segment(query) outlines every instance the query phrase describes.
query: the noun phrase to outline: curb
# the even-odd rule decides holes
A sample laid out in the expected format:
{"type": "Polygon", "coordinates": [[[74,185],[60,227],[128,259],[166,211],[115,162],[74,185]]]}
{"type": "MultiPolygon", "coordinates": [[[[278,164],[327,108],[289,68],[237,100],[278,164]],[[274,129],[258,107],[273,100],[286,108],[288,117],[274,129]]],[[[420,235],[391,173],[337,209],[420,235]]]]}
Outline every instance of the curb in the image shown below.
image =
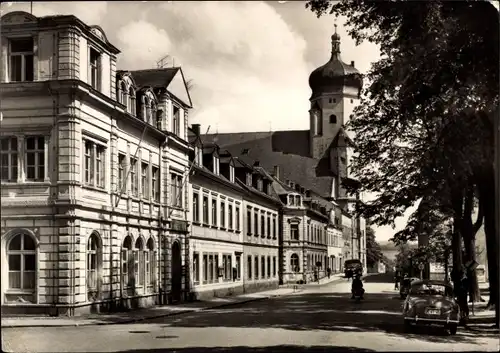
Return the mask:
{"type": "Polygon", "coordinates": [[[273,295],[261,297],[251,298],[241,301],[236,302],[222,303],[217,305],[201,308],[181,310],[176,312],[163,313],[149,316],[139,317],[131,319],[127,319],[117,322],[89,322],[65,324],[56,324],[52,325],[46,324],[31,324],[9,325],[1,325],[1,328],[22,328],[63,327],[71,327],[94,326],[129,324],[157,318],[175,316],[190,313],[209,310],[218,308],[227,307],[259,301],[265,300],[281,296],[288,295],[287,293],[282,295],[273,295]]]}

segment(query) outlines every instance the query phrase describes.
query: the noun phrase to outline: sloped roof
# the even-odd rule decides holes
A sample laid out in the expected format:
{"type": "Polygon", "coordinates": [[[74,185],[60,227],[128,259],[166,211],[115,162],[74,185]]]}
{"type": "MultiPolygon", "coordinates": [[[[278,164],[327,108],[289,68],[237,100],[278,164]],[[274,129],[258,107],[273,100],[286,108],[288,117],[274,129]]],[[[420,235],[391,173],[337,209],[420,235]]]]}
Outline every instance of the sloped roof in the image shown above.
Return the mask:
{"type": "Polygon", "coordinates": [[[330,197],[334,175],[325,161],[308,157],[308,153],[304,153],[309,149],[309,130],[303,131],[289,131],[217,134],[203,136],[204,142],[216,141],[218,145],[227,150],[234,156],[252,166],[255,161],[259,161],[260,166],[269,171],[273,170],[274,166],[280,166],[280,180],[291,180],[299,184],[303,187],[315,191],[323,197],[330,197]]]}
{"type": "Polygon", "coordinates": [[[179,67],[174,67],[172,68],[150,69],[130,71],[132,75],[137,86],[140,88],[148,86],[155,88],[166,87],[169,85],[176,74],[180,69],[179,67]]]}

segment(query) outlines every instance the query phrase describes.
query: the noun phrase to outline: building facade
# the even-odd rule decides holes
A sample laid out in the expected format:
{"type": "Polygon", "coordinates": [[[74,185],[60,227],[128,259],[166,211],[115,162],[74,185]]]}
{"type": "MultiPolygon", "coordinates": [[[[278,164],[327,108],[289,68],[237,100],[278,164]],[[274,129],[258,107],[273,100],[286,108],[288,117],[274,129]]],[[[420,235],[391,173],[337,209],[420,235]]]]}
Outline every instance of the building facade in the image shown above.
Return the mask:
{"type": "Polygon", "coordinates": [[[2,313],[44,313],[73,315],[82,312],[135,307],[182,299],[189,290],[189,279],[182,270],[189,252],[187,237],[187,194],[184,186],[187,176],[189,146],[187,140],[187,115],[191,102],[180,68],[129,72],[116,70],[118,49],[108,42],[102,28],[86,25],[74,16],[53,16],[38,18],[24,12],[11,12],[2,17],[2,84],[1,165],[2,313]]]}

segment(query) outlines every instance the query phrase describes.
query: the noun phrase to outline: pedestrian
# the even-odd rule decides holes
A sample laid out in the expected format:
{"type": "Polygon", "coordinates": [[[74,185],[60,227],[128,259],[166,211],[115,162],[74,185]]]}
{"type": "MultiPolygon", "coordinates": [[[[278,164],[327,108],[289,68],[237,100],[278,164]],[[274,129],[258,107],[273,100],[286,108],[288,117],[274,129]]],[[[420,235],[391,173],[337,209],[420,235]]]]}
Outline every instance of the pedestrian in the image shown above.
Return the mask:
{"type": "Polygon", "coordinates": [[[395,290],[398,290],[400,286],[401,278],[401,274],[399,270],[397,270],[395,274],[395,290]]]}
{"type": "Polygon", "coordinates": [[[465,271],[462,269],[458,269],[454,268],[451,272],[451,278],[453,282],[454,294],[457,300],[460,310],[461,315],[460,319],[460,323],[466,327],[466,321],[468,317],[469,313],[468,305],[467,301],[468,291],[468,280],[465,271]]]}
{"type": "Polygon", "coordinates": [[[327,273],[328,279],[330,279],[331,271],[331,269],[329,268],[327,268],[327,273]]]}

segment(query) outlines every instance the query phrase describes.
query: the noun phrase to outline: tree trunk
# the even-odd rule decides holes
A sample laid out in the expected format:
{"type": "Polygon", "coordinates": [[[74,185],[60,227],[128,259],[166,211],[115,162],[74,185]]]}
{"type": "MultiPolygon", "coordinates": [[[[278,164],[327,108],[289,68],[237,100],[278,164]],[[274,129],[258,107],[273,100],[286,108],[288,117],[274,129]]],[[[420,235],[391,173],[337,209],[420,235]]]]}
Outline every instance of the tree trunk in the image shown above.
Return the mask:
{"type": "MultiPolygon", "coordinates": [[[[484,299],[481,298],[476,270],[474,270],[469,272],[469,296],[470,302],[480,302],[478,301],[484,302],[484,299]]],[[[475,261],[476,257],[475,250],[475,236],[473,236],[468,239],[464,241],[465,252],[466,256],[464,260],[465,262],[470,261],[475,261]]]]}
{"type": "Polygon", "coordinates": [[[495,213],[494,178],[493,169],[491,169],[487,176],[479,185],[481,202],[484,202],[484,226],[486,241],[486,249],[487,253],[489,288],[490,295],[489,306],[495,305],[496,317],[496,325],[499,326],[499,311],[500,307],[499,302],[499,279],[498,256],[498,248],[499,240],[498,229],[496,229],[495,213]]]}

